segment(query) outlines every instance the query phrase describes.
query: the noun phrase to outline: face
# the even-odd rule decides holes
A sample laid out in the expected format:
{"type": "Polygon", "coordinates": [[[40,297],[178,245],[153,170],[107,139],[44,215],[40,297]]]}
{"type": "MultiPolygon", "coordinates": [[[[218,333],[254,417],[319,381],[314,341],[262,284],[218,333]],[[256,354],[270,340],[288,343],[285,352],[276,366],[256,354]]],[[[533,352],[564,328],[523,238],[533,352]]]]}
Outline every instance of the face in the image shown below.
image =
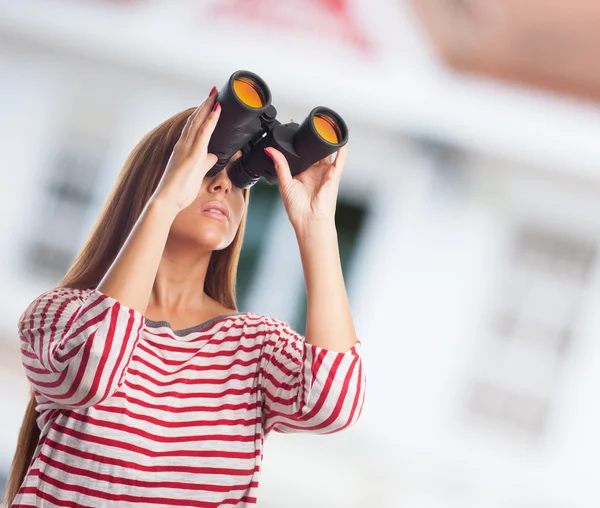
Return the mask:
{"type": "Polygon", "coordinates": [[[224,249],[231,244],[234,239],[244,213],[245,205],[244,191],[232,185],[228,175],[228,169],[242,153],[238,151],[223,170],[213,177],[205,177],[200,190],[194,202],[177,215],[171,227],[170,235],[180,241],[195,244],[198,248],[211,251],[224,249]]]}

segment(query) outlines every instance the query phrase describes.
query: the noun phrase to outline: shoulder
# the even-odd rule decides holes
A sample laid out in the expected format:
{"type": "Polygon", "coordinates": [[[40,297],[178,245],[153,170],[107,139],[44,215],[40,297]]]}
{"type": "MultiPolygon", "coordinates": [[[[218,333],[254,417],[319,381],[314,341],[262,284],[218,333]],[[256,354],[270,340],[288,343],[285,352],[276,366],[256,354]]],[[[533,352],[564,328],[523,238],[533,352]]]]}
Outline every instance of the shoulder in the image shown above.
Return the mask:
{"type": "Polygon", "coordinates": [[[40,294],[33,299],[21,315],[18,322],[20,328],[26,325],[28,321],[38,318],[42,319],[51,314],[59,316],[63,316],[71,314],[92,296],[97,293],[100,298],[101,293],[88,289],[82,289],[59,287],[55,287],[40,294]]]}
{"type": "Polygon", "coordinates": [[[40,294],[31,301],[24,313],[28,313],[37,308],[55,305],[72,301],[80,301],[88,296],[91,290],[69,288],[59,287],[55,287],[40,294]]]}
{"type": "Polygon", "coordinates": [[[294,328],[287,322],[274,317],[252,312],[247,312],[243,314],[246,333],[252,333],[266,338],[304,340],[303,336],[294,330],[294,328]]]}
{"type": "Polygon", "coordinates": [[[93,294],[97,290],[89,289],[83,289],[63,287],[55,287],[40,294],[30,303],[29,307],[44,302],[54,302],[70,300],[82,300],[93,294]]]}

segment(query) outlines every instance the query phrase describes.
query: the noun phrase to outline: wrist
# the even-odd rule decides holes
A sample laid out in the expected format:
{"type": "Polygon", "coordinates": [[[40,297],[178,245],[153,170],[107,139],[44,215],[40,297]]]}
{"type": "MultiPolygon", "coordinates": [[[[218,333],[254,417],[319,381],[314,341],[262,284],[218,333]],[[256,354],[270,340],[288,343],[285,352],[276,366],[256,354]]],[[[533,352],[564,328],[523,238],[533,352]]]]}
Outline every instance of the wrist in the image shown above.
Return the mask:
{"type": "Polygon", "coordinates": [[[303,268],[305,283],[309,297],[314,297],[315,292],[329,292],[331,283],[341,272],[341,264],[338,237],[334,222],[326,224],[312,224],[300,233],[296,232],[300,256],[303,268]]]}
{"type": "Polygon", "coordinates": [[[173,221],[177,215],[180,211],[179,206],[175,203],[166,198],[156,195],[151,197],[146,206],[146,213],[152,215],[156,215],[169,220],[173,221]]]}
{"type": "Polygon", "coordinates": [[[334,222],[327,224],[312,224],[308,227],[296,231],[296,235],[299,249],[303,264],[326,257],[338,255],[339,249],[337,232],[334,222]]]}
{"type": "Polygon", "coordinates": [[[329,219],[314,220],[292,225],[293,226],[298,242],[320,240],[324,238],[337,237],[337,231],[334,218],[329,219]]]}

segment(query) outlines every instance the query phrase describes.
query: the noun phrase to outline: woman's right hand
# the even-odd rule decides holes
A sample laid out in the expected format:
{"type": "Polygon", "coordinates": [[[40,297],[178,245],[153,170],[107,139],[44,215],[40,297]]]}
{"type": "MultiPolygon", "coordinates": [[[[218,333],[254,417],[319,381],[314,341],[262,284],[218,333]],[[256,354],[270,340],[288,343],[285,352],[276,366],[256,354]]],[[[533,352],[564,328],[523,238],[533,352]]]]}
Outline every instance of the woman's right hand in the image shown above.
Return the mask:
{"type": "Polygon", "coordinates": [[[211,136],[217,124],[221,110],[220,104],[216,101],[217,95],[215,86],[208,97],[189,117],[176,144],[168,162],[164,173],[152,197],[153,200],[165,201],[171,204],[178,213],[192,203],[197,196],[205,176],[218,160],[216,155],[208,153],[208,144],[211,136]]]}

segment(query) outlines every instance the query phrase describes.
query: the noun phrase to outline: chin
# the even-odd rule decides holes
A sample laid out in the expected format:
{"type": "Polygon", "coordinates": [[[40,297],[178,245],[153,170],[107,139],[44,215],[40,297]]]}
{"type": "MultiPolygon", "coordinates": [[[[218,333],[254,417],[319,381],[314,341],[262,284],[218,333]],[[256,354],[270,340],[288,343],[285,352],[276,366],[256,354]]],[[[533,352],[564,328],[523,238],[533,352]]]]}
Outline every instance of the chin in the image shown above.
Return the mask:
{"type": "Polygon", "coordinates": [[[216,251],[224,249],[232,243],[235,237],[235,232],[232,231],[230,225],[213,219],[208,219],[204,220],[196,218],[194,221],[175,221],[169,234],[186,244],[191,244],[196,248],[207,251],[216,251]]]}
{"type": "Polygon", "coordinates": [[[204,249],[208,250],[213,251],[221,250],[226,248],[232,243],[233,239],[226,236],[221,233],[214,231],[203,231],[194,239],[196,243],[204,249]]]}

